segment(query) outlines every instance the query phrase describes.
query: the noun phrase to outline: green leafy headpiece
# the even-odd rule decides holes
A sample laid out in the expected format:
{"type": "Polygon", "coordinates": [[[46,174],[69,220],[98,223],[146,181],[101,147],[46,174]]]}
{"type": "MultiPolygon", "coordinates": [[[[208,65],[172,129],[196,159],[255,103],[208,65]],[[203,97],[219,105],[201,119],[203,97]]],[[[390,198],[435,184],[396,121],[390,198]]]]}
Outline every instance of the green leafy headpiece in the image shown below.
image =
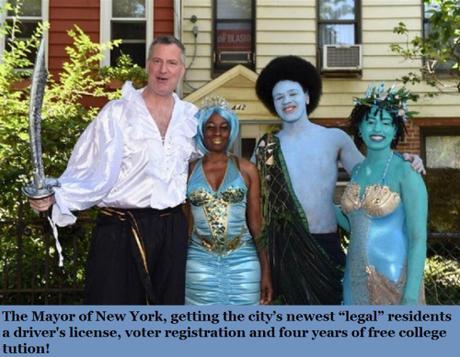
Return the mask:
{"type": "Polygon", "coordinates": [[[413,117],[417,112],[408,110],[408,105],[407,103],[409,100],[416,101],[418,96],[412,93],[404,87],[397,89],[395,85],[393,85],[385,91],[384,82],[379,85],[370,84],[363,98],[354,98],[353,102],[355,106],[362,105],[370,107],[376,106],[390,113],[400,117],[405,121],[413,117]]]}

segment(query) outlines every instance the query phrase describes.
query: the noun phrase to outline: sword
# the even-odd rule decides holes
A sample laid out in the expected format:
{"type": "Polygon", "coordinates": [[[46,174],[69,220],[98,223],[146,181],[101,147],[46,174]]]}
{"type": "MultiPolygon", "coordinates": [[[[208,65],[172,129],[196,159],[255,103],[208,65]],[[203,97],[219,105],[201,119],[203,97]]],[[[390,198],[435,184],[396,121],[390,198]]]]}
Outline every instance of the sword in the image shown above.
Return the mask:
{"type": "Polygon", "coordinates": [[[39,199],[48,197],[54,194],[53,187],[59,186],[59,182],[55,178],[45,177],[42,156],[41,133],[41,112],[48,73],[45,64],[45,51],[44,40],[42,39],[36,56],[35,65],[33,72],[29,108],[29,127],[30,147],[33,171],[33,179],[31,183],[23,187],[23,193],[30,198],[35,199],[39,199]]]}
{"type": "MultiPolygon", "coordinates": [[[[23,193],[31,199],[41,199],[54,195],[53,187],[58,187],[59,183],[57,179],[45,176],[42,158],[41,131],[41,110],[43,102],[48,73],[45,64],[45,53],[44,40],[42,38],[36,58],[32,78],[29,111],[29,127],[30,147],[33,171],[33,178],[32,182],[22,188],[23,193]]],[[[56,249],[59,256],[59,261],[58,265],[62,268],[63,264],[62,248],[58,239],[58,232],[56,226],[49,213],[46,217],[50,223],[55,241],[56,249]]]]}

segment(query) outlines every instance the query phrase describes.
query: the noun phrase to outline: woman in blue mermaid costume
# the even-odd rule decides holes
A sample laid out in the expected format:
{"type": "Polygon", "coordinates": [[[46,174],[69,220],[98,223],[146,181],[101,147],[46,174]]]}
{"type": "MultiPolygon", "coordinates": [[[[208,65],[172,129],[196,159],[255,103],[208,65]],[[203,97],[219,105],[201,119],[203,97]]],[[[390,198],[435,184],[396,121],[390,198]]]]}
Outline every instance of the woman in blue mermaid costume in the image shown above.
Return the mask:
{"type": "Polygon", "coordinates": [[[365,97],[355,99],[355,107],[351,115],[351,123],[357,145],[364,143],[367,148],[367,155],[364,161],[353,168],[351,180],[345,190],[341,200],[341,210],[337,210],[337,218],[342,228],[351,233],[347,256],[343,287],[343,304],[348,305],[424,304],[423,272],[426,255],[427,219],[427,194],[424,182],[420,175],[413,170],[407,162],[392,150],[404,136],[406,119],[414,114],[407,111],[407,101],[414,98],[405,88],[397,90],[394,86],[385,91],[383,84],[377,87],[370,86],[365,97]]]}
{"type": "Polygon", "coordinates": [[[196,143],[205,156],[192,165],[188,183],[187,194],[194,223],[188,252],[186,272],[186,304],[201,305],[221,304],[226,305],[245,305],[270,304],[272,292],[270,272],[266,253],[256,246],[254,239],[260,235],[261,228],[260,207],[260,192],[258,172],[255,166],[247,160],[230,155],[227,152],[238,135],[238,119],[223,99],[214,97],[209,99],[207,104],[196,114],[198,121],[198,129],[196,143]]]}

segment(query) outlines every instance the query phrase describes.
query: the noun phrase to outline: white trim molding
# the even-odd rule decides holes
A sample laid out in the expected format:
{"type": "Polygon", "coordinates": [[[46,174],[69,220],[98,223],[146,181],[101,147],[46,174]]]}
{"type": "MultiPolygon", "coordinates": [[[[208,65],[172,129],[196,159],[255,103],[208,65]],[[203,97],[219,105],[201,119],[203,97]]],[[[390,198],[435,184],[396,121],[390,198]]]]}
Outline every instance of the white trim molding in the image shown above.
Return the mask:
{"type": "MultiPolygon", "coordinates": [[[[38,21],[49,22],[49,0],[41,0],[41,17],[28,17],[24,16],[24,18],[31,19],[35,19],[38,21]]],[[[48,65],[48,39],[49,35],[48,30],[43,31],[43,36],[45,43],[45,53],[46,65],[48,65]]],[[[3,53],[5,49],[5,38],[0,36],[0,61],[3,56],[3,53]]],[[[6,13],[2,12],[0,14],[0,23],[4,23],[8,17],[6,13]]],[[[0,0],[0,8],[4,8],[5,4],[6,4],[7,0],[0,0]]]]}
{"type": "MultiPolygon", "coordinates": [[[[112,10],[112,0],[101,0],[100,7],[100,43],[106,43],[111,41],[111,32],[112,10]]],[[[145,0],[145,10],[146,32],[145,36],[146,42],[146,48],[145,55],[147,59],[148,48],[150,44],[153,40],[154,32],[154,0],[145,0]]],[[[110,50],[106,50],[104,53],[104,57],[101,61],[101,66],[109,66],[111,61],[110,54],[110,50]]]]}

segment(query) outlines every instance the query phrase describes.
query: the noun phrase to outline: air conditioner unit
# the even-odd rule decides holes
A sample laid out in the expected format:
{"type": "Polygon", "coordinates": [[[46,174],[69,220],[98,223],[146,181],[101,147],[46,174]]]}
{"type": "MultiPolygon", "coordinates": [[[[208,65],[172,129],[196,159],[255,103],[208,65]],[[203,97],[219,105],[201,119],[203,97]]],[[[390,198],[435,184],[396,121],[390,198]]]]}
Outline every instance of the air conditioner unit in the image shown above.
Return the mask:
{"type": "Polygon", "coordinates": [[[237,63],[245,64],[251,62],[252,62],[252,52],[250,51],[219,51],[218,54],[218,62],[223,63],[239,64],[237,63]]]}
{"type": "Polygon", "coordinates": [[[362,69],[362,49],[361,45],[323,45],[323,52],[322,71],[356,71],[362,69]]]}

